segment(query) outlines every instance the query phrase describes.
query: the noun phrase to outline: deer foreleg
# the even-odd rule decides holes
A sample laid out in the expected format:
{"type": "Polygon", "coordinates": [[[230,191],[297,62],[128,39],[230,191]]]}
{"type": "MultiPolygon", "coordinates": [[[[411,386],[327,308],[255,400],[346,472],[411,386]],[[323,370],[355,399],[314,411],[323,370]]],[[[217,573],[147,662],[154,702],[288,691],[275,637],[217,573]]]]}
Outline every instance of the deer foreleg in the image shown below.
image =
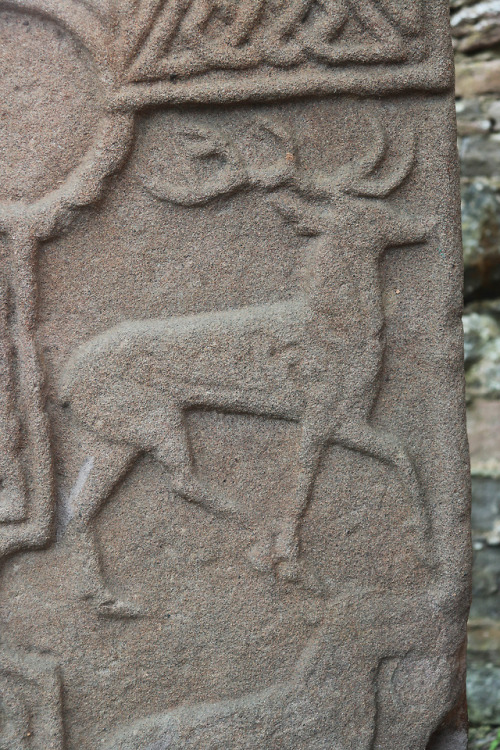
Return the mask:
{"type": "Polygon", "coordinates": [[[407,490],[414,504],[419,509],[422,505],[421,490],[412,460],[403,444],[391,433],[374,428],[366,422],[354,421],[341,424],[330,437],[329,442],[361,453],[389,464],[394,467],[407,490]]]}
{"type": "Polygon", "coordinates": [[[275,549],[275,561],[280,564],[280,573],[283,577],[287,577],[292,579],[298,575],[298,562],[300,550],[300,528],[302,520],[308,508],[324,449],[324,442],[316,432],[312,432],[305,426],[301,443],[299,457],[299,474],[291,509],[287,517],[281,521],[281,528],[276,538],[275,549]]]}
{"type": "Polygon", "coordinates": [[[80,598],[90,601],[100,614],[106,616],[133,616],[139,613],[136,607],[120,601],[108,591],[104,581],[93,524],[94,519],[110,496],[113,490],[128,471],[140,453],[138,449],[128,445],[110,445],[106,450],[102,442],[95,445],[96,451],[89,451],[87,459],[70,494],[65,512],[69,518],[64,536],[72,543],[76,552],[79,566],[77,587],[80,598]]]}

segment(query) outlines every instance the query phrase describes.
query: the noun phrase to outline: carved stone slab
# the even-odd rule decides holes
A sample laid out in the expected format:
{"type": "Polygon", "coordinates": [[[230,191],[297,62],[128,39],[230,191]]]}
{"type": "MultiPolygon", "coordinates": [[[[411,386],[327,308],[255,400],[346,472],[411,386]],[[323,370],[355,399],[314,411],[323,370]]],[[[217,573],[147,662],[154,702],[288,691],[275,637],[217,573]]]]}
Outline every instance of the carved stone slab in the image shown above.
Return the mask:
{"type": "Polygon", "coordinates": [[[0,8],[0,750],[466,750],[463,650],[469,586],[468,485],[462,378],[461,263],[451,63],[446,0],[8,0],[0,8]]]}

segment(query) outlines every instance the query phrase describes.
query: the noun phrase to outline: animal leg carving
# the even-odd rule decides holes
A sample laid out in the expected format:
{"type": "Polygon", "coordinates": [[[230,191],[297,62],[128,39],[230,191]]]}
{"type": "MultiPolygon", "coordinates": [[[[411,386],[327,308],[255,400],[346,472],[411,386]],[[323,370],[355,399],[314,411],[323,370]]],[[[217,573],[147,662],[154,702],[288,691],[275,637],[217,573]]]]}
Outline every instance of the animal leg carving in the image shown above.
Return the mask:
{"type": "Polygon", "coordinates": [[[397,472],[408,491],[416,508],[422,507],[421,490],[413,463],[404,445],[391,433],[374,428],[369,423],[360,421],[351,422],[346,421],[332,433],[329,442],[359,452],[393,466],[397,472]]]}
{"type": "MultiPolygon", "coordinates": [[[[157,445],[154,451],[154,456],[167,468],[171,475],[172,490],[177,494],[190,502],[200,505],[215,515],[223,517],[236,518],[236,509],[233,503],[227,498],[212,491],[199,480],[195,474],[189,448],[186,428],[181,408],[172,408],[165,416],[165,422],[162,426],[164,437],[157,445]]],[[[242,519],[242,513],[238,513],[238,518],[242,519]]]]}
{"type": "Polygon", "coordinates": [[[276,558],[279,563],[279,576],[292,580],[295,578],[302,579],[304,573],[299,562],[300,548],[300,528],[302,520],[308,508],[324,449],[324,440],[315,431],[311,432],[305,424],[300,448],[299,461],[300,470],[291,510],[286,520],[282,522],[282,529],[276,540],[276,558]]]}
{"type": "Polygon", "coordinates": [[[124,477],[138,457],[140,450],[128,445],[108,445],[108,450],[103,450],[103,443],[95,447],[96,451],[90,453],[90,470],[78,493],[72,502],[69,512],[72,516],[67,528],[66,537],[73,544],[77,554],[79,566],[78,577],[78,587],[80,597],[90,602],[100,615],[110,617],[124,617],[137,616],[140,612],[137,606],[120,600],[107,589],[103,576],[93,522],[98,513],[109,498],[114,488],[124,477]]]}
{"type": "Polygon", "coordinates": [[[304,427],[299,454],[299,473],[294,495],[286,517],[280,520],[263,540],[250,549],[248,556],[255,568],[264,571],[273,570],[280,580],[300,582],[304,587],[317,593],[322,591],[321,585],[314,575],[303,567],[300,558],[300,528],[303,517],[308,508],[324,449],[324,441],[316,432],[304,427]]]}

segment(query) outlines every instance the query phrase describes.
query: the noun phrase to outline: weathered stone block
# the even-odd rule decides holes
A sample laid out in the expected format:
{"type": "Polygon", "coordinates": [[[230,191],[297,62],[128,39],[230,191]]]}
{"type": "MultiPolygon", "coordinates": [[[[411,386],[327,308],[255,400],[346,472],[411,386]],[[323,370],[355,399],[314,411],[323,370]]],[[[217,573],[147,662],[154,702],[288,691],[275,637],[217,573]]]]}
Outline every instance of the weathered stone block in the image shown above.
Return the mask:
{"type": "Polygon", "coordinates": [[[0,9],[1,119],[0,458],[0,553],[3,559],[0,601],[0,748],[35,750],[223,750],[458,750],[466,747],[464,708],[464,642],[470,583],[468,467],[464,412],[460,224],[451,52],[447,0],[178,0],[168,1],[11,0],[0,9]]]}

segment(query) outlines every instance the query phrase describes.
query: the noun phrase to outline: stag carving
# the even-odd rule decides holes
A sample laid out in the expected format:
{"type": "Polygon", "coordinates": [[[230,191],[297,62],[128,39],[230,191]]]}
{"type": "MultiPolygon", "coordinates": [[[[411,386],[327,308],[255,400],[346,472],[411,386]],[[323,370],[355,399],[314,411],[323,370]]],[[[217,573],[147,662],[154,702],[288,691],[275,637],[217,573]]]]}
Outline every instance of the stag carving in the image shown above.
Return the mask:
{"type": "Polygon", "coordinates": [[[433,218],[408,216],[383,201],[405,181],[415,167],[416,137],[404,145],[404,154],[388,175],[384,165],[387,148],[386,132],[375,123],[369,149],[357,162],[332,174],[311,173],[302,168],[293,139],[281,125],[262,121],[258,127],[268,129],[281,145],[282,158],[263,170],[252,170],[228,138],[201,130],[187,132],[193,160],[216,154],[224,156],[218,180],[184,188],[175,183],[148,187],[163,199],[189,206],[199,205],[239,190],[260,190],[284,220],[309,241],[301,291],[291,300],[183,317],[125,322],[92,339],[74,351],[64,371],[61,386],[61,400],[87,434],[89,463],[68,529],[83,555],[82,592],[104,616],[129,616],[137,613],[134,606],[117,598],[106,588],[100,569],[92,522],[119,482],[145,452],[163,464],[169,472],[173,493],[217,515],[246,526],[245,511],[222,493],[210,488],[196,475],[190,455],[185,417],[188,409],[201,408],[287,420],[300,426],[300,451],[295,490],[280,521],[263,523],[258,542],[247,550],[253,567],[290,583],[306,580],[300,546],[300,527],[312,496],[320,463],[329,446],[338,445],[382,462],[396,472],[413,508],[421,510],[422,501],[415,467],[407,448],[397,435],[370,422],[379,391],[384,355],[384,321],[379,264],[386,250],[426,242],[433,228],[433,218]]]}

